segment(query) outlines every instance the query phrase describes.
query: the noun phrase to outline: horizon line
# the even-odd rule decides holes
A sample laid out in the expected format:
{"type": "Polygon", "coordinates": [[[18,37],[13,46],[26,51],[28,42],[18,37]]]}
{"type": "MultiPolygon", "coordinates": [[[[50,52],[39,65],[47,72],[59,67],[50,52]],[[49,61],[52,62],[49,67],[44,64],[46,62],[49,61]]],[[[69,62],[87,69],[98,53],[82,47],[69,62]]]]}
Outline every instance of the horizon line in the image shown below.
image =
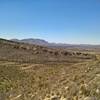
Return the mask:
{"type": "Polygon", "coordinates": [[[19,40],[28,39],[36,39],[43,40],[49,43],[59,44],[66,45],[88,45],[93,46],[91,45],[99,46],[100,44],[100,43],[79,43],[81,44],[77,43],[70,43],[58,42],[51,42],[47,40],[40,38],[20,38],[22,39],[16,38],[4,38],[0,37],[0,39],[11,40],[15,39],[19,40]]]}

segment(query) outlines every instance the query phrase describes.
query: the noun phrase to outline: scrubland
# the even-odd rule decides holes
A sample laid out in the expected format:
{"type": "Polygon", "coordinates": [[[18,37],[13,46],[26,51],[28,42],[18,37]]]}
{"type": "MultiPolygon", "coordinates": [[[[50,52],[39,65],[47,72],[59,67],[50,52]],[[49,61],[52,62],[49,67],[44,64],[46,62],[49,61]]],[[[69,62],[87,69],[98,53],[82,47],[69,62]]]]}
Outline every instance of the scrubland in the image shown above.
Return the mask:
{"type": "Polygon", "coordinates": [[[100,100],[100,55],[95,53],[85,53],[77,51],[73,52],[72,51],[58,50],[45,47],[38,46],[20,43],[13,42],[4,40],[0,40],[0,100],[100,100]]]}

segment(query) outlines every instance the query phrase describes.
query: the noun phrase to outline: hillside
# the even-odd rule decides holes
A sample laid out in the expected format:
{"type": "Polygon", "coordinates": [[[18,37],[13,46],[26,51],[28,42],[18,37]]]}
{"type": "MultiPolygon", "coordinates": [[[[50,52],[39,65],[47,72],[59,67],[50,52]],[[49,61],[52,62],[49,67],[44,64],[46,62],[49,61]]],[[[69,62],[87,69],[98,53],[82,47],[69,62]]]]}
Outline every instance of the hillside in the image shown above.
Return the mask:
{"type": "Polygon", "coordinates": [[[21,39],[23,40],[15,39],[11,39],[11,41],[19,42],[32,44],[45,46],[49,46],[50,43],[44,40],[40,39],[34,39],[31,38],[27,39],[21,39]]]}
{"type": "Polygon", "coordinates": [[[53,48],[62,48],[65,49],[63,48],[67,49],[65,48],[70,49],[75,49],[79,48],[79,50],[89,50],[100,51],[100,45],[86,44],[74,44],[60,43],[51,43],[45,40],[41,39],[28,38],[26,39],[20,39],[22,40],[16,39],[11,39],[11,41],[23,43],[33,44],[37,45],[50,47],[53,48]]]}
{"type": "Polygon", "coordinates": [[[46,62],[67,62],[65,61],[70,62],[70,61],[73,62],[71,61],[75,62],[80,61],[95,59],[95,56],[90,54],[78,52],[73,52],[61,49],[55,49],[41,46],[29,44],[22,43],[10,41],[5,40],[1,39],[0,42],[0,59],[3,60],[15,61],[24,62],[39,63],[43,62],[41,63],[46,62]]]}
{"type": "Polygon", "coordinates": [[[100,55],[92,53],[85,53],[77,51],[73,51],[62,49],[49,48],[47,47],[35,45],[24,43],[15,42],[3,39],[0,39],[0,100],[99,100],[100,98],[100,55]]]}

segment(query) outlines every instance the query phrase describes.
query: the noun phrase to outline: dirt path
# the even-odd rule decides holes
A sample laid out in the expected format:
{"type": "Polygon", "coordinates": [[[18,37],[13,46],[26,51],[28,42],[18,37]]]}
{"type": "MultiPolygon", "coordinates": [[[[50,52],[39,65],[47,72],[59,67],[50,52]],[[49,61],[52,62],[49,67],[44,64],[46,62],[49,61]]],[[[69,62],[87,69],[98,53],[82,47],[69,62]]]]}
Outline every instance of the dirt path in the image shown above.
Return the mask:
{"type": "Polygon", "coordinates": [[[21,67],[21,70],[27,70],[33,68],[31,67],[39,66],[43,66],[43,64],[31,64],[33,65],[29,65],[26,67],[21,67]]]}

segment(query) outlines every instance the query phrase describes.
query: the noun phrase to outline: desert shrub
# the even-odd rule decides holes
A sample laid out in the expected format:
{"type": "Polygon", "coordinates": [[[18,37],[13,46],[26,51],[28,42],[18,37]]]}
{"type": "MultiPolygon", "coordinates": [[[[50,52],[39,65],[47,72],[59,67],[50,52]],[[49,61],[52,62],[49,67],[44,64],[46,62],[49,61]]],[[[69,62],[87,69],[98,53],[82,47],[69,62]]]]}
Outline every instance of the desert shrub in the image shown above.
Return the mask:
{"type": "Polygon", "coordinates": [[[54,55],[57,56],[60,54],[56,51],[55,53],[54,51],[54,55]]]}

